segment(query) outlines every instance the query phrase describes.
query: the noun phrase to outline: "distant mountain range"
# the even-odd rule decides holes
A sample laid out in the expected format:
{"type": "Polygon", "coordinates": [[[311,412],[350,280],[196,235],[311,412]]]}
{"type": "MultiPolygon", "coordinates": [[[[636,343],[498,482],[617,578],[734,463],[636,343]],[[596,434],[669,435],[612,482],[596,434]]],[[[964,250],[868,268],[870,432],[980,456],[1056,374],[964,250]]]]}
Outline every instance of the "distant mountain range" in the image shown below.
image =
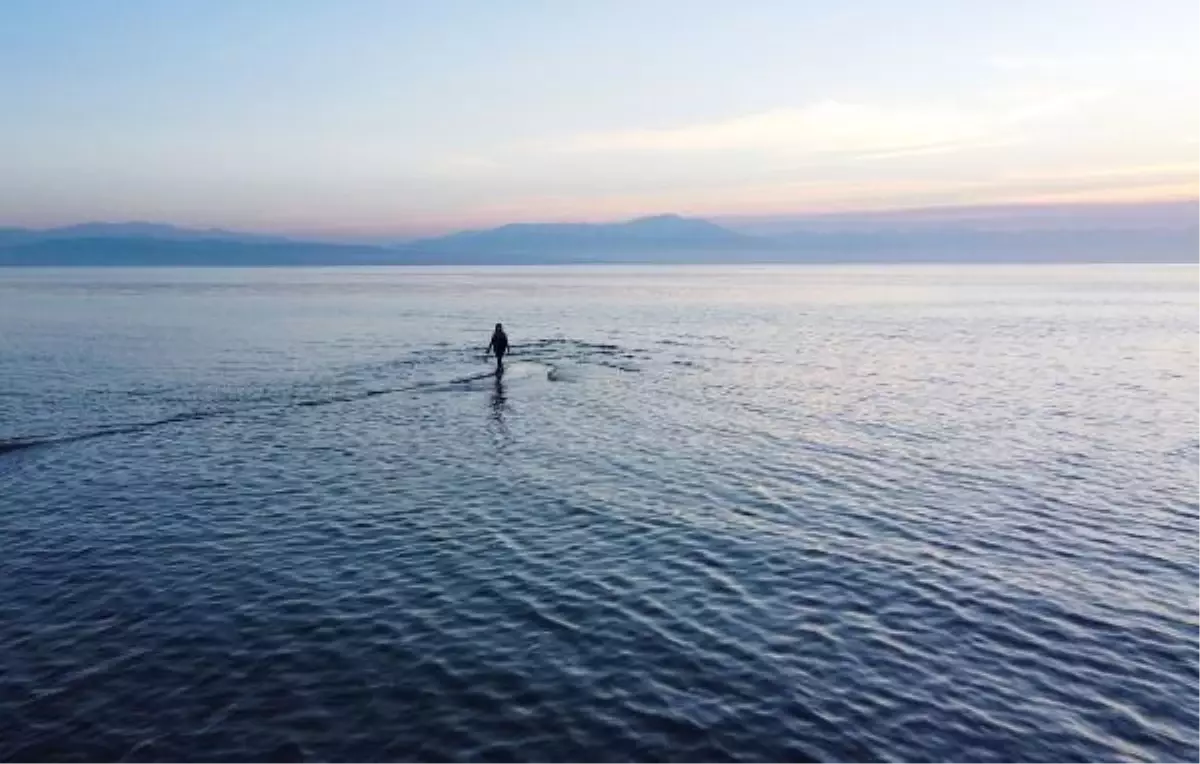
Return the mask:
{"type": "Polygon", "coordinates": [[[155,265],[226,266],[628,263],[948,262],[1197,262],[1200,234],[1196,225],[1150,229],[994,231],[952,226],[914,229],[831,230],[818,228],[753,235],[737,232],[703,219],[663,215],[607,224],[513,224],[485,230],[469,231],[388,246],[318,242],[213,229],[196,230],[155,223],[91,223],[52,229],[0,228],[0,266],[138,266],[155,265]]]}
{"type": "Polygon", "coordinates": [[[603,253],[618,250],[634,250],[638,251],[685,248],[704,250],[754,248],[765,243],[761,239],[737,233],[706,220],[675,215],[660,215],[611,224],[512,224],[481,231],[466,231],[411,243],[412,247],[434,252],[507,252],[511,253],[570,252],[603,253]]]}
{"type": "Polygon", "coordinates": [[[190,229],[166,224],[147,222],[123,222],[119,223],[92,222],[50,229],[0,228],[0,247],[43,241],[74,239],[155,239],[177,241],[211,240],[253,242],[276,241],[288,241],[283,237],[229,231],[221,229],[190,229]]]}

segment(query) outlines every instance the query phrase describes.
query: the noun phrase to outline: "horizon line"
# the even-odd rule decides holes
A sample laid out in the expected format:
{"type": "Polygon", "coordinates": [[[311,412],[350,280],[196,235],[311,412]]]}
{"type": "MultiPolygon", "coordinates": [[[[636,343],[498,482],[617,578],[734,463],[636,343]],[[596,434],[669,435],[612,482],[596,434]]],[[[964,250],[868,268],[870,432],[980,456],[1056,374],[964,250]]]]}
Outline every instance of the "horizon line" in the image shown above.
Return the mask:
{"type": "Polygon", "coordinates": [[[731,226],[761,224],[800,225],[806,222],[875,222],[964,224],[973,215],[1038,215],[1044,221],[1044,215],[1097,214],[1113,211],[1180,211],[1190,206],[1193,215],[1183,225],[1200,225],[1200,195],[1166,199],[1127,201],[1028,201],[970,204],[938,204],[919,206],[868,207],[843,210],[800,210],[788,212],[692,214],[674,211],[656,211],[633,215],[592,217],[586,215],[567,217],[519,218],[500,223],[420,226],[423,231],[356,228],[300,228],[176,222],[168,218],[81,219],[49,225],[29,225],[0,222],[0,230],[18,230],[42,232],[92,225],[129,225],[162,226],[197,232],[209,231],[236,234],[279,237],[374,240],[385,239],[418,239],[499,228],[511,225],[608,225],[659,217],[673,217],[714,222],[731,226]]]}

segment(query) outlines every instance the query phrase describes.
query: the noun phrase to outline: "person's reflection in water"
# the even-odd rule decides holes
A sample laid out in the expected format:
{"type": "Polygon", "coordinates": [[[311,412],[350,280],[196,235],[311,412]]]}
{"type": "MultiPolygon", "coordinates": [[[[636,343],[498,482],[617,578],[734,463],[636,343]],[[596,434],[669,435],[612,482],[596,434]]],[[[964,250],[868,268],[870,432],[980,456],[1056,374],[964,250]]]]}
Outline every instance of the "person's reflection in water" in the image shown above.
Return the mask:
{"type": "Polygon", "coordinates": [[[502,374],[497,374],[494,379],[494,390],[491,399],[492,418],[499,426],[504,427],[504,423],[503,419],[505,411],[506,401],[505,392],[502,374]]]}

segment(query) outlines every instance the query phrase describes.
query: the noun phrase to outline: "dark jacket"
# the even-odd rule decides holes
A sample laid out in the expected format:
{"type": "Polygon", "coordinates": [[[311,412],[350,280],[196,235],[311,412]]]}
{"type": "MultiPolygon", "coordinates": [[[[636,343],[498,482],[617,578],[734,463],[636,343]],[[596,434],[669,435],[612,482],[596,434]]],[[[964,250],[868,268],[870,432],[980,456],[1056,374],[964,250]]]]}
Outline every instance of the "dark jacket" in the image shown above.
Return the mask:
{"type": "Polygon", "coordinates": [[[506,335],[502,330],[498,330],[493,333],[489,346],[489,351],[494,351],[498,356],[502,356],[507,352],[508,346],[508,340],[506,335]]]}

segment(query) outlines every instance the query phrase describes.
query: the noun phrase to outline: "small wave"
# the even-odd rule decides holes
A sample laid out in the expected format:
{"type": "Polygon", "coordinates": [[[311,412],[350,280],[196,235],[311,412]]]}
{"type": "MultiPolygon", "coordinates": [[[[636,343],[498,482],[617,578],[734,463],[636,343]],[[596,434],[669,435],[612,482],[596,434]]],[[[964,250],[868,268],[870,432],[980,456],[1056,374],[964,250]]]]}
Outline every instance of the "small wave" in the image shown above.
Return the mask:
{"type": "Polygon", "coordinates": [[[4,454],[38,446],[43,444],[47,441],[40,441],[36,439],[11,439],[9,440],[0,440],[0,454],[4,454]]]}
{"type": "MultiPolygon", "coordinates": [[[[297,400],[281,403],[235,408],[184,412],[167,417],[148,421],[122,423],[87,431],[56,436],[25,436],[0,440],[0,455],[43,447],[69,444],[103,437],[133,434],[168,425],[194,421],[206,420],[224,416],[242,415],[273,410],[280,412],[295,408],[307,408],[359,401],[379,396],[436,387],[445,383],[429,382],[394,388],[372,389],[353,394],[343,394],[297,400]]],[[[452,380],[449,384],[457,384],[495,377],[494,371],[483,374],[452,380]]]]}
{"type": "Polygon", "coordinates": [[[450,380],[449,384],[464,384],[498,376],[496,371],[491,371],[450,380]]]}
{"type": "Polygon", "coordinates": [[[642,371],[638,367],[627,364],[607,362],[602,361],[598,364],[607,368],[611,368],[622,372],[635,373],[642,371]]]}
{"type": "Polygon", "coordinates": [[[341,394],[233,408],[185,412],[162,418],[148,421],[123,423],[81,432],[58,436],[25,436],[0,440],[0,455],[40,447],[66,444],[104,437],[139,433],[147,430],[172,424],[210,419],[222,416],[246,415],[272,410],[282,412],[290,409],[319,407],[343,403],[350,403],[384,395],[434,388],[448,384],[453,385],[495,377],[495,371],[452,380],[448,383],[438,382],[425,382],[394,388],[370,389],[350,394],[341,394]]]}
{"type": "Polygon", "coordinates": [[[547,364],[546,379],[551,382],[563,382],[572,383],[579,381],[579,375],[577,370],[571,367],[554,364],[547,364]]]}
{"type": "MultiPolygon", "coordinates": [[[[296,398],[294,392],[257,395],[241,399],[244,405],[183,412],[150,421],[120,423],[72,434],[41,436],[21,436],[0,440],[0,455],[41,447],[61,445],[104,437],[133,434],[168,425],[270,411],[284,412],[291,409],[319,407],[359,401],[380,396],[415,391],[431,391],[465,385],[498,377],[495,369],[450,379],[420,382],[396,387],[377,387],[355,391],[338,390],[329,394],[296,398]]],[[[616,345],[561,338],[535,340],[523,344],[518,351],[510,354],[514,359],[499,379],[519,379],[534,376],[533,369],[545,369],[545,379],[556,382],[573,382],[579,380],[579,374],[555,361],[565,359],[572,363],[590,363],[627,372],[640,371],[625,360],[638,357],[616,345]],[[537,357],[538,350],[551,358],[537,357]]],[[[413,356],[427,357],[436,351],[417,350],[413,356]]],[[[150,395],[154,391],[124,391],[129,394],[150,395]]],[[[410,358],[389,362],[388,366],[407,363],[410,358]]],[[[436,347],[445,348],[445,342],[436,347]]]]}
{"type": "Polygon", "coordinates": [[[131,434],[166,425],[183,422],[213,418],[238,412],[230,410],[213,410],[207,411],[187,412],[160,419],[143,422],[120,424],[84,432],[60,436],[30,437],[23,437],[4,440],[0,440],[0,454],[47,446],[65,444],[114,435],[131,434]]]}

